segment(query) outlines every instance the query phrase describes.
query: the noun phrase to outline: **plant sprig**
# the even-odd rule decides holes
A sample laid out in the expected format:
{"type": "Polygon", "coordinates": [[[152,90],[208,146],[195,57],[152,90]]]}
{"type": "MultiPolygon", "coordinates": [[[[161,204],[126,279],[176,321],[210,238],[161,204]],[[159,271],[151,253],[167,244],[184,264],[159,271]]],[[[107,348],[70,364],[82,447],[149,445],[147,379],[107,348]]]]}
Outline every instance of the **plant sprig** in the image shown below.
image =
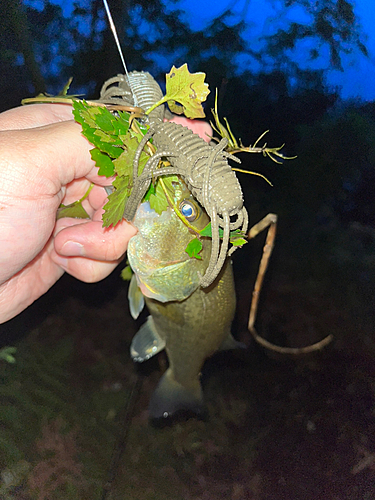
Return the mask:
{"type": "MultiPolygon", "coordinates": [[[[218,133],[221,138],[226,138],[228,141],[228,145],[226,149],[227,152],[234,154],[242,152],[255,153],[261,153],[264,157],[268,156],[274,162],[279,164],[283,163],[277,159],[280,158],[283,160],[294,159],[297,157],[287,157],[280,153],[285,144],[279,147],[272,148],[267,147],[267,143],[260,147],[257,145],[270,130],[263,132],[253,145],[247,146],[247,147],[243,145],[241,139],[239,139],[239,144],[232,131],[228,121],[224,116],[224,119],[226,126],[220,122],[217,105],[218,95],[216,90],[215,103],[215,108],[211,110],[213,116],[215,121],[215,125],[211,120],[210,123],[214,131],[218,133]]],[[[231,167],[236,171],[262,177],[267,182],[272,185],[270,181],[266,177],[259,173],[231,167]]],[[[214,136],[212,140],[217,140],[214,136]]]]}

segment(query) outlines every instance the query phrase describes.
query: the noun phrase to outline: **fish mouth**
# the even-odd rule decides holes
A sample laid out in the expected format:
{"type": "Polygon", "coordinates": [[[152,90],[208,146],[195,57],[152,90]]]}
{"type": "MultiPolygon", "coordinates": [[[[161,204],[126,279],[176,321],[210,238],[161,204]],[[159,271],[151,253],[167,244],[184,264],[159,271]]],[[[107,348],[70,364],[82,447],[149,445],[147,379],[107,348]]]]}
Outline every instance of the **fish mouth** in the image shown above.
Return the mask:
{"type": "Polygon", "coordinates": [[[198,288],[200,280],[200,275],[196,265],[190,258],[165,261],[161,261],[145,251],[135,251],[138,250],[131,245],[128,249],[128,256],[129,262],[135,274],[139,288],[145,296],[162,302],[166,302],[174,300],[181,301],[185,299],[189,296],[198,288]]]}
{"type": "Polygon", "coordinates": [[[162,302],[166,302],[174,300],[181,301],[188,297],[198,288],[200,280],[200,276],[194,268],[190,264],[188,260],[186,260],[161,266],[155,269],[143,271],[138,268],[135,273],[137,281],[141,291],[145,296],[162,302]]]}
{"type": "Polygon", "coordinates": [[[130,239],[127,252],[129,263],[134,272],[141,291],[145,296],[162,302],[173,301],[182,301],[192,294],[200,285],[202,268],[205,264],[200,260],[191,258],[186,251],[186,247],[193,237],[171,209],[167,209],[159,216],[145,204],[141,204],[135,220],[138,233],[130,239]]]}
{"type": "Polygon", "coordinates": [[[139,251],[133,254],[128,250],[128,255],[131,256],[132,260],[136,265],[135,273],[140,272],[137,270],[141,269],[145,272],[146,269],[148,269],[150,273],[172,266],[177,266],[183,264],[189,260],[189,257],[176,259],[172,260],[161,260],[150,253],[144,250],[139,251]]]}

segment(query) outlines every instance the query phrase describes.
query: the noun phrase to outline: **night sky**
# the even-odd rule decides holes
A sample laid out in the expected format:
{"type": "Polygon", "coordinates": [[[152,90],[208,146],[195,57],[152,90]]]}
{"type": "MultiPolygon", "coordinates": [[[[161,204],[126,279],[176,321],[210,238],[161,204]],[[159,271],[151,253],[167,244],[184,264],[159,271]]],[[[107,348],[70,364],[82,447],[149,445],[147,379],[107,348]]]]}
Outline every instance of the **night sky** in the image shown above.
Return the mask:
{"type": "MultiPolygon", "coordinates": [[[[354,7],[355,13],[362,28],[361,40],[368,49],[369,57],[365,57],[358,49],[347,55],[341,53],[343,70],[330,69],[329,50],[320,48],[320,57],[313,62],[308,62],[309,52],[314,45],[314,40],[305,40],[298,43],[296,47],[289,55],[304,68],[319,69],[326,69],[326,82],[329,86],[338,88],[342,99],[359,98],[366,101],[375,100],[375,36],[373,27],[375,19],[375,0],[353,0],[349,1],[354,7]]],[[[272,34],[282,26],[286,28],[291,20],[308,24],[310,20],[300,5],[295,5],[286,10],[280,7],[280,2],[269,0],[204,0],[181,0],[173,3],[167,0],[163,0],[167,12],[177,9],[183,11],[182,19],[189,23],[191,28],[199,30],[230,7],[233,13],[233,24],[244,18],[247,24],[248,39],[254,48],[262,48],[261,36],[272,34]]],[[[238,56],[239,73],[245,69],[255,73],[261,69],[258,63],[248,58],[238,56]]],[[[74,0],[49,0],[61,6],[65,15],[69,16],[73,9],[74,0]]],[[[27,4],[43,7],[43,0],[23,0],[27,4]]],[[[79,5],[90,5],[90,0],[78,0],[79,5]]]]}
{"type": "MultiPolygon", "coordinates": [[[[322,56],[313,63],[306,63],[308,52],[312,46],[312,42],[301,42],[293,53],[294,59],[304,67],[328,70],[326,76],[329,85],[342,87],[340,93],[344,99],[359,97],[363,100],[375,100],[375,36],[374,32],[375,12],[375,0],[356,0],[349,2],[354,6],[354,10],[362,29],[363,36],[361,37],[369,52],[368,59],[358,50],[348,55],[342,54],[343,71],[330,69],[329,55],[327,51],[322,50],[322,56]]],[[[241,0],[237,1],[223,0],[180,0],[172,8],[180,8],[186,12],[186,20],[196,29],[201,28],[211,20],[222,13],[228,5],[232,5],[234,15],[233,20],[239,19],[248,3],[247,13],[245,18],[251,29],[252,36],[256,35],[260,37],[273,32],[278,27],[287,25],[287,20],[308,23],[309,19],[300,6],[289,8],[287,17],[283,18],[277,15],[277,7],[273,8],[273,4],[277,6],[278,2],[262,0],[241,0]]],[[[171,3],[165,2],[167,8],[171,8],[171,3]]]]}

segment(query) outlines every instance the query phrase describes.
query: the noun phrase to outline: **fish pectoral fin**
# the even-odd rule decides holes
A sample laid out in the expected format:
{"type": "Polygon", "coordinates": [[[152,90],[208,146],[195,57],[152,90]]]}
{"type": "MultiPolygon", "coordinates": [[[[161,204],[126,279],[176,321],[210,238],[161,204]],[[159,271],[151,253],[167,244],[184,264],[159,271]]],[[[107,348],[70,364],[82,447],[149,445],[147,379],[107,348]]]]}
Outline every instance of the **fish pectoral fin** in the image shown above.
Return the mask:
{"type": "Polygon", "coordinates": [[[149,406],[149,416],[152,422],[156,425],[160,425],[162,420],[166,421],[170,421],[175,418],[180,418],[195,416],[202,419],[206,419],[207,415],[207,410],[203,400],[203,396],[201,386],[198,378],[194,381],[190,382],[188,386],[185,386],[175,380],[169,368],[166,373],[162,376],[151,398],[149,406]]]}
{"type": "Polygon", "coordinates": [[[137,362],[142,362],[147,360],[165,348],[165,341],[161,338],[156,329],[153,320],[151,316],[149,316],[146,322],[141,327],[132,340],[130,351],[132,359],[137,362]]]}
{"type": "Polygon", "coordinates": [[[224,340],[219,348],[220,351],[231,350],[240,348],[241,349],[245,349],[247,348],[246,344],[245,344],[234,339],[235,338],[231,335],[233,334],[229,334],[224,340]]]}
{"type": "Polygon", "coordinates": [[[129,306],[130,312],[133,318],[133,319],[137,319],[139,315],[143,309],[145,304],[144,297],[139,287],[137,281],[136,276],[137,275],[133,274],[129,285],[128,294],[129,306]]]}

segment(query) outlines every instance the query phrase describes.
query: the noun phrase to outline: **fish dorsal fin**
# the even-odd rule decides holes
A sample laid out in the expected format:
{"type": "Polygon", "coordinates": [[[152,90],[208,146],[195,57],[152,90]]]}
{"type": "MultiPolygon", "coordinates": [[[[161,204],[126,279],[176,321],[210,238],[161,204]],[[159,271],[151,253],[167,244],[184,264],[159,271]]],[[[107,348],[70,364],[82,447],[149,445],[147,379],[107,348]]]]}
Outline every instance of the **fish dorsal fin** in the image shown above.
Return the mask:
{"type": "Polygon", "coordinates": [[[160,336],[156,330],[152,317],[150,315],[132,340],[130,351],[132,359],[137,362],[143,362],[149,359],[165,348],[165,341],[160,336]]]}
{"type": "Polygon", "coordinates": [[[129,285],[128,294],[129,306],[130,312],[133,318],[133,319],[137,319],[139,315],[143,309],[145,304],[144,297],[139,287],[137,281],[136,276],[137,275],[133,274],[129,285]]]}

